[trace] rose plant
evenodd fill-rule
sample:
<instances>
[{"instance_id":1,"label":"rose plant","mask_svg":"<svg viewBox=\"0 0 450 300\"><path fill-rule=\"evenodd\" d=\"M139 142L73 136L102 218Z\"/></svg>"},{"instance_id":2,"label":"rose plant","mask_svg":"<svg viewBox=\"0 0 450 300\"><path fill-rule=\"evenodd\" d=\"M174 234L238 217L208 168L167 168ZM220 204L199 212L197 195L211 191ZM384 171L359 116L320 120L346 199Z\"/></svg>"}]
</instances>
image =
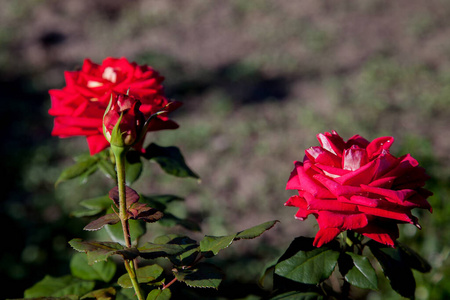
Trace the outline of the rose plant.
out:
<instances>
[{"instance_id":1,"label":"rose plant","mask_svg":"<svg viewBox=\"0 0 450 300\"><path fill-rule=\"evenodd\" d=\"M84 241L75 237L68 244L81 253L71 258L71 275L59 277L48 276L25 291L25 298L52 299L167 299L185 294L179 284L175 290L173 284L180 281L188 287L217 289L224 278L222 270L215 265L204 260L213 257L237 240L256 238L274 226L277 221L271 221L225 236L204 236L199 242L184 235L172 234L156 237L152 242L140 240L148 228L145 223L159 222L164 226L179 225L198 232L201 228L194 222L176 217L168 209L169 202L182 201L180 197L172 195L142 195L130 187L140 176L143 166L142 160L154 160L169 174L180 177L199 178L188 166L177 147L162 147L153 143L143 148L144 139L148 131L164 129L174 129L179 126L168 118L167 114L179 106L178 102L170 101L165 97L161 83L163 78L152 68L131 63L124 59L106 58L100 66L86 59L81 71L65 73L67 86L60 90L51 90L52 107L49 113L55 117L53 135L64 137L79 135L87 137L90 154L79 157L75 164L63 171L56 184L76 178L86 179L95 171L100 170L113 180L114 186L107 195L85 200L80 203L85 209L72 213L78 217L88 217L92 220L83 228L88 231L105 230L110 237L109 241ZM117 269L113 256L123 262L126 274L117 274ZM163 270L167 263L160 263L158 259L167 259L171 266L168 271Z\"/></svg>"},{"instance_id":2,"label":"rose plant","mask_svg":"<svg viewBox=\"0 0 450 300\"><path fill-rule=\"evenodd\" d=\"M298 208L295 218L303 221L311 214L317 219L319 229L314 239L302 238L296 239L274 267L279 285L281 277L303 285L292 288L300 294L306 291L310 292L330 276L337 265L343 278L343 286L339 297L345 299L349 296L350 285L362 288L377 289L377 279L374 268L363 254L366 245L381 265L393 288L402 296L414 298L415 281L410 268L425 272L430 270L429 264L410 248L396 241L399 236L398 224L409 223L421 228L416 217L411 212L413 208L432 210L426 198L433 194L423 187L428 177L425 171L411 155L407 154L397 158L388 151L394 142L394 137L380 137L370 142L357 134L345 142L336 131L317 135L320 145L307 148L302 162L297 161L287 183L286 189L298 191L298 195L291 196L285 205ZM337 236L341 236L341 244L335 242ZM318 264L324 267L311 269ZM280 291L287 288L281 284ZM328 295L333 295L329 288ZM368 240L362 241L365 236Z\"/></svg>"},{"instance_id":3,"label":"rose plant","mask_svg":"<svg viewBox=\"0 0 450 300\"><path fill-rule=\"evenodd\" d=\"M146 160L155 161L166 173L179 177L200 178L186 163L179 149L173 146L163 147L153 143L143 146L147 132L165 129L175 129L179 126L167 116L181 104L166 98L162 84L164 78L151 67L130 62L124 58L106 58L101 65L85 60L81 70L65 72L66 86L59 90L50 90L51 104L49 114L55 117L52 135L62 137L85 136L89 147L89 153L78 156L74 164L63 171L55 185L77 178L87 181L94 172L100 171L113 180L109 192L96 198L82 200L80 204L83 208L73 212L74 216L88 219L84 230L93 231L103 230L109 236L108 240L98 241L75 238L68 243L78 252L70 261L71 274L60 277L47 276L25 291L25 298L46 299L148 299L184 298L189 293L194 298L200 298L191 288L207 288L218 289L225 276L218 266L206 261L238 240L256 238L274 226L278 221L269 221L242 231L222 236L206 235L198 241L182 234L170 234L154 237L152 241L140 240L155 221L168 228L177 225L193 231L200 231L200 226L188 219L179 218L171 212L170 203L183 201L181 197L173 195L142 195L131 187L140 177ZM432 193L423 187L428 178L424 170L410 154L396 157L389 152L394 137L381 137L369 142L358 134L345 141L335 131L317 135L320 145L306 149L303 161L297 161L285 187L298 193L289 198L285 205L298 208L295 218L302 220L313 214L320 228L314 238L296 237L277 262L266 270L260 281L263 286L272 273L272 289L266 290L267 299L354 299L361 291L378 288L377 262L394 290L404 297L414 299L415 283L412 269L427 273L431 268L427 261L409 247L398 241L399 235L398 225L408 223L420 228L418 220L411 212L416 208L432 211L427 199Z\"/></svg>"}]
</instances>

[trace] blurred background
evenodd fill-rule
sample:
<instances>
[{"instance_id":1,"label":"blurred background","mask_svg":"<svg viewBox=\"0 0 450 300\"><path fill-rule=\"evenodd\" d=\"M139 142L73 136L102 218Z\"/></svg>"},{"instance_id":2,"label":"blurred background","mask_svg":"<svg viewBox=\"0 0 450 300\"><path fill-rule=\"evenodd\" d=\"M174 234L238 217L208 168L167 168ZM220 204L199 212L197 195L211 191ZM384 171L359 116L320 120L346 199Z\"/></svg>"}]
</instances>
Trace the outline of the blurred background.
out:
<instances>
[{"instance_id":1,"label":"blurred background","mask_svg":"<svg viewBox=\"0 0 450 300\"><path fill-rule=\"evenodd\" d=\"M149 164L134 188L145 194L168 193L185 197L185 204L173 209L179 215L200 222L203 234L218 235L235 232L276 218L282 222L258 239L238 242L219 254L217 261L227 272L227 281L256 287L256 282L268 264L276 260L294 238L301 235L313 236L317 229L314 219L303 222L294 219L295 209L282 205L295 191L285 191L285 184L293 167L292 161L302 159L306 148L317 145L316 133L335 130L346 139L357 133L370 140L383 135L395 136L395 144L391 149L394 156L411 153L432 177L426 186L435 193L429 200L433 207L433 213L415 211L423 228L421 232L411 225L402 225L400 241L405 242L431 262L434 270L424 275L415 272L417 284L416 299L444 299L450 296L450 245L449 202L450 186L450 2L439 0L296 1L284 0L240 0L218 1L194 0L100 0L90 1L68 0L1 0L0 5L0 117L2 135L1 151L2 191L0 215L2 232L0 265L1 293L5 298L22 297L24 291L47 274L59 276L69 273L69 260L73 252L66 242L75 237L90 238L82 229L87 221L69 216L81 200L103 195L111 188L111 182L100 174L94 174L87 182L73 181L62 184L55 189L54 183L63 169L73 163L73 157L88 152L85 138L60 139L50 136L53 120L47 113L50 106L48 89L61 89L65 84L62 72L80 68L86 56L99 64L107 56L125 57L140 64L151 65L165 76L166 95L185 104L171 116L181 128L148 135L146 141L180 148L189 166L201 176L201 182L191 179L179 179L163 174L157 165ZM367 299L399 299L382 279L379 292L369 294ZM166 229L154 225L149 240Z\"/></svg>"}]
</instances>

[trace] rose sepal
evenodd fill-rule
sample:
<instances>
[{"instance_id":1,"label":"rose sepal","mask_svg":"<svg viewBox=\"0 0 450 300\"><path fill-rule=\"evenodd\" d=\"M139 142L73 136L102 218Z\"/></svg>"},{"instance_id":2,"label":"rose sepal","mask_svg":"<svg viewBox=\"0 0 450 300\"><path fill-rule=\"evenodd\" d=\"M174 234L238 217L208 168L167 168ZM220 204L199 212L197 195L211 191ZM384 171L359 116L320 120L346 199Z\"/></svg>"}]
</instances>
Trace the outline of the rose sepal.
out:
<instances>
[{"instance_id":1,"label":"rose sepal","mask_svg":"<svg viewBox=\"0 0 450 300\"><path fill-rule=\"evenodd\" d=\"M140 142L144 137L148 130L150 126L150 121L157 117L159 115L170 112L167 110L166 110L173 102L169 102L163 109L151 115L150 116L145 122L143 126L134 143L132 144L134 145Z\"/></svg>"}]
</instances>

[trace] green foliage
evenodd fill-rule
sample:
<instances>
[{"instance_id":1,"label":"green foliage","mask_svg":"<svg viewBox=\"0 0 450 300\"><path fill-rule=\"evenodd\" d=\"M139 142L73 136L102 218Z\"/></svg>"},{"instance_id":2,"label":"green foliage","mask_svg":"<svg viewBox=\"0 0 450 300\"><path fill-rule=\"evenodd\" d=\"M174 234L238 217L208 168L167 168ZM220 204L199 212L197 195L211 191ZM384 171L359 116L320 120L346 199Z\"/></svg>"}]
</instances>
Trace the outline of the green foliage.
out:
<instances>
[{"instance_id":1,"label":"green foliage","mask_svg":"<svg viewBox=\"0 0 450 300\"><path fill-rule=\"evenodd\" d=\"M297 300L324 300L325 298L321 295L319 293L311 292L305 292L291 291L269 298L272 300L282 300L286 299L292 300L290 299Z\"/></svg>"},{"instance_id":2,"label":"green foliage","mask_svg":"<svg viewBox=\"0 0 450 300\"><path fill-rule=\"evenodd\" d=\"M156 264L152 264L154 265L148 265L137 269L136 271L136 275L137 279L140 284L145 283L155 282L155 284L158 284L154 281L157 281L161 276L163 272L164 271L162 267ZM123 274L120 278L119 276L118 283L119 285L124 288L132 288L133 286L130 277L128 273Z\"/></svg>"},{"instance_id":3,"label":"green foliage","mask_svg":"<svg viewBox=\"0 0 450 300\"><path fill-rule=\"evenodd\" d=\"M148 295L146 299L147 300L168 300L171 298L171 294L170 289L162 289L164 290L157 289L153 289Z\"/></svg>"},{"instance_id":4,"label":"green foliage","mask_svg":"<svg viewBox=\"0 0 450 300\"><path fill-rule=\"evenodd\" d=\"M72 258L70 263L70 267L72 275L79 278L86 280L98 280L108 282L112 279L115 274L116 270L116 264L110 260L102 261L92 264L88 263L87 255L83 253L76 253Z\"/></svg>"},{"instance_id":5,"label":"green foliage","mask_svg":"<svg viewBox=\"0 0 450 300\"><path fill-rule=\"evenodd\" d=\"M94 173L100 168L109 177L115 178L116 177L113 165L110 160L109 153L108 149L93 155L85 154L79 156L75 158L75 164L65 169L60 175L58 179L55 184L56 186L65 181L73 179L78 178L82 181L86 181L88 177Z\"/></svg>"},{"instance_id":6,"label":"green foliage","mask_svg":"<svg viewBox=\"0 0 450 300\"><path fill-rule=\"evenodd\" d=\"M74 299L79 299L77 297L85 294L93 289L95 285L95 281L88 281L84 280L68 275L61 277L54 277L47 275L46 277L34 285L30 288L26 290L24 294L25 298L50 297L55 297L70 296Z\"/></svg>"},{"instance_id":7,"label":"green foliage","mask_svg":"<svg viewBox=\"0 0 450 300\"><path fill-rule=\"evenodd\" d=\"M133 259L138 256L138 251L134 248L129 249L118 243L114 242L99 242L93 241L91 242L83 241L80 239L72 239L69 243L74 249L80 252L87 252L88 262L91 265L97 262L102 261L106 261L109 257L113 255L118 254L122 256L126 259Z\"/></svg>"},{"instance_id":8,"label":"green foliage","mask_svg":"<svg viewBox=\"0 0 450 300\"><path fill-rule=\"evenodd\" d=\"M308 251L303 251L301 250L289 258L278 263L275 268L275 274L282 276L300 283L309 284L317 284L323 281L329 277L335 268L340 253L324 246L323 247Z\"/></svg>"},{"instance_id":9,"label":"green foliage","mask_svg":"<svg viewBox=\"0 0 450 300\"><path fill-rule=\"evenodd\" d=\"M405 251L405 246L402 247L392 248L385 246L373 241L367 243L372 253L380 264L386 277L389 279L391 287L399 294L405 298L414 299L415 295L416 283L411 267L419 268L424 271L429 271L428 263L416 253L411 250Z\"/></svg>"},{"instance_id":10,"label":"green foliage","mask_svg":"<svg viewBox=\"0 0 450 300\"><path fill-rule=\"evenodd\" d=\"M81 297L80 300L94 298L98 300L112 300L116 299L116 290L112 287L108 287L110 288L106 288L93 291Z\"/></svg>"},{"instance_id":11,"label":"green foliage","mask_svg":"<svg viewBox=\"0 0 450 300\"><path fill-rule=\"evenodd\" d=\"M137 241L140 237L144 235L146 231L146 228L144 223L139 221L140 220L128 220L128 222L130 230L131 241L133 242ZM125 244L121 223L116 223L118 224L111 225L107 225L106 224L105 229L109 237L114 241L116 241L120 243Z\"/></svg>"},{"instance_id":12,"label":"green foliage","mask_svg":"<svg viewBox=\"0 0 450 300\"><path fill-rule=\"evenodd\" d=\"M136 151L129 151L126 156L126 166L125 164L126 172L126 185L130 185L136 181L140 176L142 174L143 166L140 155L140 153Z\"/></svg>"},{"instance_id":13,"label":"green foliage","mask_svg":"<svg viewBox=\"0 0 450 300\"><path fill-rule=\"evenodd\" d=\"M158 163L163 170L169 174L179 177L188 177L199 178L199 176L190 169L187 165L180 151L177 147L162 147L152 142L146 149L144 157L149 160L153 160Z\"/></svg>"},{"instance_id":14,"label":"green foliage","mask_svg":"<svg viewBox=\"0 0 450 300\"><path fill-rule=\"evenodd\" d=\"M213 288L218 289L219 286L224 277L224 275L221 270L217 267L211 264L205 263L198 263L195 267L188 269L178 269L174 270L174 274L177 279L178 280L185 283L190 287L205 288Z\"/></svg>"},{"instance_id":15,"label":"green foliage","mask_svg":"<svg viewBox=\"0 0 450 300\"><path fill-rule=\"evenodd\" d=\"M372 289L376 290L378 287L378 281L376 272L367 257L349 252L344 253L352 258L353 265L349 271L345 275L345 280L351 284L357 287L365 289Z\"/></svg>"},{"instance_id":16,"label":"green foliage","mask_svg":"<svg viewBox=\"0 0 450 300\"><path fill-rule=\"evenodd\" d=\"M146 259L154 259L160 257L166 257L176 255L185 251L185 249L182 245L174 244L170 244L166 243L162 244L156 244L148 242L143 245L144 246L138 247L138 250L140 254L140 256Z\"/></svg>"},{"instance_id":17,"label":"green foliage","mask_svg":"<svg viewBox=\"0 0 450 300\"><path fill-rule=\"evenodd\" d=\"M231 245L236 236L237 235L230 235L226 236L222 236L218 237L214 236L205 236L200 242L200 250L208 255L211 251L211 256L217 255L219 251L226 248Z\"/></svg>"}]
</instances>

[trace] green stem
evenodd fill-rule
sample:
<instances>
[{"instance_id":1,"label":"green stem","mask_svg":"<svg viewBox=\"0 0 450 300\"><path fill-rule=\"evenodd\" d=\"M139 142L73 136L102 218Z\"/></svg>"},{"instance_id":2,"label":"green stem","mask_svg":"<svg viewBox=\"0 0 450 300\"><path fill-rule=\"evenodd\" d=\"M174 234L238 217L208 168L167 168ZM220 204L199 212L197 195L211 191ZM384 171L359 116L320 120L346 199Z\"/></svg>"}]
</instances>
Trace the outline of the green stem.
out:
<instances>
[{"instance_id":1,"label":"green stem","mask_svg":"<svg viewBox=\"0 0 450 300\"><path fill-rule=\"evenodd\" d=\"M124 235L125 244L129 249L131 246L131 238L129 233L128 218L127 210L126 205L126 180L125 165L125 161L126 149L112 146L115 155L117 176L117 180L119 196L119 215L121 222Z\"/></svg>"},{"instance_id":2,"label":"green stem","mask_svg":"<svg viewBox=\"0 0 450 300\"><path fill-rule=\"evenodd\" d=\"M128 273L134 289L137 297L140 300L144 300L137 278L133 260L124 260L124 264L126 269Z\"/></svg>"},{"instance_id":3,"label":"green stem","mask_svg":"<svg viewBox=\"0 0 450 300\"><path fill-rule=\"evenodd\" d=\"M111 145L115 158L117 175L117 181L119 196L119 219L120 217L125 243L127 248L131 248L131 239L129 230L128 217L126 205L126 181L125 162L127 149L122 147L116 147ZM124 263L125 267L128 273L137 297L140 300L144 300L137 278L136 273L136 269L133 260L124 259Z\"/></svg>"}]
</instances>

